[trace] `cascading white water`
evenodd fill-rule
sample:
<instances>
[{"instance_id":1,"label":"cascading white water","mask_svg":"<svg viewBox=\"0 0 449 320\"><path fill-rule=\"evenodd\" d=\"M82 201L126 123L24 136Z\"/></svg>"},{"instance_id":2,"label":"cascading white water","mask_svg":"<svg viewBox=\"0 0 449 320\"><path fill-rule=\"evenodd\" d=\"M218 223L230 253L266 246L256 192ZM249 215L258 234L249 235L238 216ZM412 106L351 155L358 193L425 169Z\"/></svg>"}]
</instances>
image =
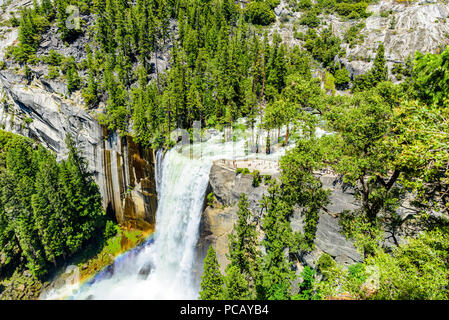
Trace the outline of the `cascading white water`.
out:
<instances>
[{"instance_id":1,"label":"cascading white water","mask_svg":"<svg viewBox=\"0 0 449 320\"><path fill-rule=\"evenodd\" d=\"M256 157L260 159L277 159L284 153L285 148L269 155L264 153L252 154L245 150L245 140L241 139L235 142L223 142L222 134L216 134L206 142L170 149L163 158L161 151L156 154L156 184L159 197L154 238L142 247L128 253L113 265L108 272L91 283L82 286L71 298L76 299L194 299L198 298L199 280L194 278L192 269L195 262L195 249L198 239L199 227L205 194L208 185L210 169L215 159L240 159ZM51 294L48 298L53 299L58 297ZM142 276L143 268L147 272Z\"/></svg>"}]
</instances>

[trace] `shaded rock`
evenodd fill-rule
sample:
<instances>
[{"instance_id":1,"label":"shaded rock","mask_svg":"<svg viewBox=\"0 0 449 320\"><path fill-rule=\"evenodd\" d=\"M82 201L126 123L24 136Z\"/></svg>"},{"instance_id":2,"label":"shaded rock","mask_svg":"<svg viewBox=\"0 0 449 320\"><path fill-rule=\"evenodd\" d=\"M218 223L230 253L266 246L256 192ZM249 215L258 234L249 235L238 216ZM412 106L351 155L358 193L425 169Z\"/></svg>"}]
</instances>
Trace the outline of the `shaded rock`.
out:
<instances>
[{"instance_id":1,"label":"shaded rock","mask_svg":"<svg viewBox=\"0 0 449 320\"><path fill-rule=\"evenodd\" d=\"M153 269L154 267L152 263L150 262L148 263L146 263L139 271L139 277L146 279Z\"/></svg>"},{"instance_id":2,"label":"shaded rock","mask_svg":"<svg viewBox=\"0 0 449 320\"><path fill-rule=\"evenodd\" d=\"M356 250L353 244L346 240L346 239L340 232L341 228L338 224L338 219L326 214L320 214L319 218L319 222L315 242L318 247L323 251L334 257L341 256L346 256L354 261L363 261L359 254Z\"/></svg>"},{"instance_id":3,"label":"shaded rock","mask_svg":"<svg viewBox=\"0 0 449 320\"><path fill-rule=\"evenodd\" d=\"M341 179L335 175L331 174L319 174L323 189L330 190L331 192L329 196L329 204L325 208L327 212L335 215L347 210L351 211L360 208L360 203L355 199L354 194L354 190L349 186L342 183Z\"/></svg>"},{"instance_id":4,"label":"shaded rock","mask_svg":"<svg viewBox=\"0 0 449 320\"><path fill-rule=\"evenodd\" d=\"M347 240L341 233L341 228L338 223L338 219L329 215L330 214L321 213L320 212L315 241L316 248L310 252L301 252L298 254L300 261L304 264L314 268L318 259L323 252L328 254L333 257L336 261L345 265L349 265L363 260L359 253L354 246L352 242ZM294 231L303 231L303 218L298 209L291 218L291 226Z\"/></svg>"}]
</instances>

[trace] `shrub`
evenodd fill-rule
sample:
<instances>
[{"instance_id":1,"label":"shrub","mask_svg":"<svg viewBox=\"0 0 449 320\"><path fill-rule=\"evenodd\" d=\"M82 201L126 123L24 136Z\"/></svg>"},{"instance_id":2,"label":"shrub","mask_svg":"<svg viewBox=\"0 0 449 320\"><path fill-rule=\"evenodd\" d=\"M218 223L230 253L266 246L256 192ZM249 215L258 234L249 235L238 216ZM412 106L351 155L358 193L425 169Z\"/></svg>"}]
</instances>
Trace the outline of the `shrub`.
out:
<instances>
[{"instance_id":1,"label":"shrub","mask_svg":"<svg viewBox=\"0 0 449 320\"><path fill-rule=\"evenodd\" d=\"M320 20L317 15L317 11L315 10L310 10L306 12L305 13L302 17L301 16L300 23L301 25L305 25L311 28L315 28L319 26L320 22Z\"/></svg>"},{"instance_id":2,"label":"shrub","mask_svg":"<svg viewBox=\"0 0 449 320\"><path fill-rule=\"evenodd\" d=\"M334 77L334 81L335 85L339 88L344 88L350 82L349 71L345 68L344 67L337 70L336 71Z\"/></svg>"},{"instance_id":3,"label":"shrub","mask_svg":"<svg viewBox=\"0 0 449 320\"><path fill-rule=\"evenodd\" d=\"M329 254L325 253L323 253L319 258L316 264L317 270L318 270L322 273L326 273L325 272L330 270L336 266L336 262L335 261Z\"/></svg>"},{"instance_id":4,"label":"shrub","mask_svg":"<svg viewBox=\"0 0 449 320\"><path fill-rule=\"evenodd\" d=\"M114 222L110 220L109 219L106 223L106 224L104 232L104 238L107 239L111 238L118 234L120 231L120 229L118 225Z\"/></svg>"},{"instance_id":5,"label":"shrub","mask_svg":"<svg viewBox=\"0 0 449 320\"><path fill-rule=\"evenodd\" d=\"M355 263L357 264L350 265L348 268L349 273L348 276L349 279L353 279L357 282L361 284L362 283L366 280L365 270L365 266L364 265L360 263Z\"/></svg>"},{"instance_id":6,"label":"shrub","mask_svg":"<svg viewBox=\"0 0 449 320\"><path fill-rule=\"evenodd\" d=\"M325 90L333 95L335 92L335 79L333 75L331 73L327 72L325 74L324 84L324 88Z\"/></svg>"},{"instance_id":7,"label":"shrub","mask_svg":"<svg viewBox=\"0 0 449 320\"><path fill-rule=\"evenodd\" d=\"M13 13L11 17L9 20L10 26L13 27L18 27L20 24L20 20L16 17L15 16Z\"/></svg>"},{"instance_id":8,"label":"shrub","mask_svg":"<svg viewBox=\"0 0 449 320\"><path fill-rule=\"evenodd\" d=\"M247 8L246 6L245 13L246 19L250 22L254 24L261 25L269 25L275 21L275 15L269 5L263 2L251 1L253 2L248 3Z\"/></svg>"},{"instance_id":9,"label":"shrub","mask_svg":"<svg viewBox=\"0 0 449 320\"><path fill-rule=\"evenodd\" d=\"M208 206L213 206L213 203L215 199L213 192L210 192L207 196L207 202Z\"/></svg>"},{"instance_id":10,"label":"shrub","mask_svg":"<svg viewBox=\"0 0 449 320\"><path fill-rule=\"evenodd\" d=\"M272 178L272 176L270 175L264 175L262 176L263 178L265 183L268 183Z\"/></svg>"},{"instance_id":11,"label":"shrub","mask_svg":"<svg viewBox=\"0 0 449 320\"><path fill-rule=\"evenodd\" d=\"M247 168L237 168L236 170L236 174L250 174L250 170Z\"/></svg>"},{"instance_id":12,"label":"shrub","mask_svg":"<svg viewBox=\"0 0 449 320\"><path fill-rule=\"evenodd\" d=\"M360 30L364 28L366 24L362 22L356 25L352 26L351 26L345 34L343 38L344 42L348 43L350 48L354 47L354 45L363 40L364 36L361 34Z\"/></svg>"},{"instance_id":13,"label":"shrub","mask_svg":"<svg viewBox=\"0 0 449 320\"><path fill-rule=\"evenodd\" d=\"M59 70L58 68L54 66L50 66L48 72L47 78L50 79L54 79L58 77L59 75Z\"/></svg>"},{"instance_id":14,"label":"shrub","mask_svg":"<svg viewBox=\"0 0 449 320\"><path fill-rule=\"evenodd\" d=\"M350 19L359 18L365 18L369 16L371 14L366 11L368 4L364 2L354 3L350 3L340 2L342 3L337 3L335 9L337 13L341 16L342 16L346 17Z\"/></svg>"},{"instance_id":15,"label":"shrub","mask_svg":"<svg viewBox=\"0 0 449 320\"><path fill-rule=\"evenodd\" d=\"M64 58L65 57L61 54L52 49L51 49L48 55L41 58L43 62L44 62L52 66L61 66L61 64Z\"/></svg>"},{"instance_id":16,"label":"shrub","mask_svg":"<svg viewBox=\"0 0 449 320\"><path fill-rule=\"evenodd\" d=\"M299 0L298 4L297 5L299 9L308 9L312 8L313 5L311 0Z\"/></svg>"},{"instance_id":17,"label":"shrub","mask_svg":"<svg viewBox=\"0 0 449 320\"><path fill-rule=\"evenodd\" d=\"M260 184L262 180L262 176L260 175L260 171L258 170L256 170L251 173L251 174L253 177L252 186L254 187L258 187Z\"/></svg>"}]
</instances>

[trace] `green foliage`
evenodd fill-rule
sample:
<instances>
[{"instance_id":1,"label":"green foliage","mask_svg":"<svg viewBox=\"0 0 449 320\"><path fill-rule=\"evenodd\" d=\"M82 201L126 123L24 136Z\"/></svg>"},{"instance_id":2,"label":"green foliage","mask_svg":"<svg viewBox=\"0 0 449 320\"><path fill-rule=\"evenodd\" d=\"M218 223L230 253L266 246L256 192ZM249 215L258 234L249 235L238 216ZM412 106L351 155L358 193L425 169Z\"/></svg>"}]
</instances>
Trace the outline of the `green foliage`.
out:
<instances>
[{"instance_id":1,"label":"green foliage","mask_svg":"<svg viewBox=\"0 0 449 320\"><path fill-rule=\"evenodd\" d=\"M32 62L35 58L35 54L37 50L40 41L41 35L50 25L49 21L46 16L40 14L39 9L36 8L32 9L22 9L18 37L19 43L13 50L13 55L16 61L20 63Z\"/></svg>"},{"instance_id":2,"label":"green foliage","mask_svg":"<svg viewBox=\"0 0 449 320\"><path fill-rule=\"evenodd\" d=\"M333 75L331 73L327 72L326 71L324 78L324 89L329 93L333 95L334 93L335 95L335 79Z\"/></svg>"},{"instance_id":3,"label":"green foliage","mask_svg":"<svg viewBox=\"0 0 449 320\"><path fill-rule=\"evenodd\" d=\"M294 209L283 199L281 188L277 181L272 180L268 189L268 195L264 195L261 201L261 206L265 212L262 221L262 228L265 234L265 238L262 243L266 250L266 254L261 262L261 284L258 290L258 298L263 299L273 299L290 293L291 283L295 276L291 266L292 265L285 253L286 250L296 251L298 246L297 235L292 230L288 220Z\"/></svg>"},{"instance_id":4,"label":"green foliage","mask_svg":"<svg viewBox=\"0 0 449 320\"><path fill-rule=\"evenodd\" d=\"M447 105L449 100L449 46L440 54L433 54L429 53L425 54L418 52L415 55L415 65L413 71L413 78L416 84L416 89L421 98L426 101L440 105Z\"/></svg>"},{"instance_id":5,"label":"green foliage","mask_svg":"<svg viewBox=\"0 0 449 320\"><path fill-rule=\"evenodd\" d=\"M241 194L238 206L237 217L238 215L238 220L234 226L234 232L229 235L229 253L228 257L230 261L230 266L237 268L238 272L248 280L252 279L253 283L257 280L258 274L258 260L260 253L257 244L257 235L256 228L251 211L248 208L249 204L247 196L245 194ZM227 272L227 278L229 275L228 270Z\"/></svg>"},{"instance_id":6,"label":"green foliage","mask_svg":"<svg viewBox=\"0 0 449 320\"><path fill-rule=\"evenodd\" d=\"M308 9L312 8L313 5L311 0L299 0L297 4L297 7L300 9Z\"/></svg>"},{"instance_id":7,"label":"green foliage","mask_svg":"<svg viewBox=\"0 0 449 320\"><path fill-rule=\"evenodd\" d=\"M285 125L288 127L294 120L297 110L298 106L293 103L286 103L282 98L278 98L277 100L267 105L263 119L263 127L267 130L278 129L278 137L281 127ZM284 142L286 145L288 142L288 128L287 129L286 136Z\"/></svg>"},{"instance_id":8,"label":"green foliage","mask_svg":"<svg viewBox=\"0 0 449 320\"><path fill-rule=\"evenodd\" d=\"M335 11L341 16L345 17L349 19L367 18L371 13L366 11L368 4L365 2L357 2L353 3L343 2L338 2L335 7Z\"/></svg>"},{"instance_id":9,"label":"green foliage","mask_svg":"<svg viewBox=\"0 0 449 320\"><path fill-rule=\"evenodd\" d=\"M261 203L264 256L260 255L255 216L248 210L248 200L243 195L239 204L238 221L230 238L230 263L225 279L221 277L214 252L209 254L203 282L215 285L204 298L253 299L314 299L342 289L359 298L365 297L361 288L373 265L379 269L382 281L375 298L447 298L447 233L428 227L430 212L448 213L448 118L448 48L440 54L417 54L415 63L395 64L392 73L406 80L399 86L389 83L384 46L380 44L371 71L354 79L353 96L329 96L320 87L320 79L312 78L311 65L325 68L325 89L330 92L350 86L349 72L337 62L336 56L342 57L341 42L330 27L320 29L320 15L335 12L346 20L364 18L369 15L366 1L302 0L292 6L303 11L300 23L309 27L306 33L294 35L304 42L305 53L299 46L288 47L276 31L270 39L258 25L268 25L275 21L273 9L280 1L250 1L244 10L232 1L166 1L138 0L133 3L115 0L96 1L76 1L83 14L95 12L91 43L86 49L86 59L78 64L71 58L52 51L40 60L49 65L48 79L59 76L59 71L66 77L69 94L80 89L89 109L105 103L105 114L99 117L100 123L125 135L131 127L135 139L143 146L173 146L168 134L177 127L190 129L196 119L208 126L232 125L237 118L246 117L252 129L260 116L262 127L269 131L286 127L285 145L292 134L297 145L281 159L281 180L264 179L269 188ZM68 141L70 153L66 161L57 163L53 155L41 147L37 149L29 140L16 138L2 133L0 137L0 245L4 268L16 268L23 261L34 274L44 275L49 264L79 251L100 225L101 208L98 190L72 143ZM325 280L316 284L313 269L304 269L299 295L290 297L291 281L296 278L292 267L293 253L313 248L320 210L326 206L329 195L314 172L327 167L340 176L345 188L352 188L361 205L360 209L340 214L340 223L346 236L352 239L365 258L364 262L345 271L326 255L320 257L318 267ZM20 20L11 19L11 24L19 24L18 44L7 52L6 59L12 55L31 80L31 64L38 62L36 54L42 35L55 20L62 39L68 43L80 35L80 30L66 29L68 0L44 1L37 7L23 10ZM396 212L406 199L416 211L410 220L428 230L400 246L397 236L405 222ZM170 69L162 73L151 63L168 45L171 18L177 21L178 38L170 41ZM342 39L351 47L362 41L363 22L355 22ZM294 207L299 207L305 219L304 234L292 232L289 221ZM384 252L382 245L385 232L391 234L397 248L390 253ZM317 138L315 132L318 123L332 134ZM112 235L115 229L112 222L107 222L102 236ZM253 186L257 187L263 179L256 170L253 174ZM114 237L110 244L118 251L120 244ZM246 168L236 170L236 174L251 172ZM79 77L79 71L86 75L85 81Z\"/></svg>"},{"instance_id":10,"label":"green foliage","mask_svg":"<svg viewBox=\"0 0 449 320\"><path fill-rule=\"evenodd\" d=\"M449 294L448 287L449 276L448 271L449 256L447 230L437 230L423 233L417 239L412 239L406 244L395 249L392 255L382 252L372 258L368 259L367 264L372 263L379 269L379 281L380 287L374 299L420 300L447 299Z\"/></svg>"},{"instance_id":11,"label":"green foliage","mask_svg":"<svg viewBox=\"0 0 449 320\"><path fill-rule=\"evenodd\" d=\"M384 45L380 44L378 48L377 52L372 68L366 73L362 75L355 77L354 81L354 85L352 91L355 92L367 90L376 86L380 82L388 80L388 68L386 65L385 52Z\"/></svg>"},{"instance_id":12,"label":"green foliage","mask_svg":"<svg viewBox=\"0 0 449 320\"><path fill-rule=\"evenodd\" d=\"M336 0L317 0L316 3L316 7L323 11L325 12L323 13L330 13L334 11L336 3Z\"/></svg>"},{"instance_id":13,"label":"green foliage","mask_svg":"<svg viewBox=\"0 0 449 320\"><path fill-rule=\"evenodd\" d=\"M69 256L81 249L81 245L93 236L103 214L100 194L96 185L87 169L86 163L78 154L72 140L68 138L67 142L69 151L68 159L58 164L54 155L41 146L35 149L31 140L0 131L0 150L1 158L0 175L1 184L0 193L0 253L5 259L4 267L13 270L22 266L20 262L22 259L31 273L37 276L43 276L47 271L49 262L56 264L56 258Z\"/></svg>"},{"instance_id":14,"label":"green foliage","mask_svg":"<svg viewBox=\"0 0 449 320\"><path fill-rule=\"evenodd\" d=\"M219 268L219 265L217 260L215 251L211 245L208 250L207 256L204 261L204 271L201 277L201 289L199 293L201 300L219 300L224 298L224 280ZM229 287L234 289L235 284L229 282L235 282L232 280L228 280L227 284ZM232 298L227 295L233 293L226 291L226 297Z\"/></svg>"},{"instance_id":15,"label":"green foliage","mask_svg":"<svg viewBox=\"0 0 449 320\"><path fill-rule=\"evenodd\" d=\"M248 21L254 24L261 25L269 25L275 21L275 15L273 11L269 5L265 2L259 1L250 1L247 5L245 9L245 15Z\"/></svg>"},{"instance_id":16,"label":"green foliage","mask_svg":"<svg viewBox=\"0 0 449 320\"><path fill-rule=\"evenodd\" d=\"M214 201L215 199L214 194L215 193L211 192L207 195L207 202L208 206L213 206Z\"/></svg>"},{"instance_id":17,"label":"green foliage","mask_svg":"<svg viewBox=\"0 0 449 320\"><path fill-rule=\"evenodd\" d=\"M307 26L310 28L315 28L319 26L320 24L320 20L318 17L318 12L315 10L310 10L305 12L299 21L300 24L303 25Z\"/></svg>"},{"instance_id":18,"label":"green foliage","mask_svg":"<svg viewBox=\"0 0 449 320\"><path fill-rule=\"evenodd\" d=\"M342 227L342 233L349 239L353 239L355 244L355 245L362 255L366 256L373 255L379 247L384 235L380 223L371 221L368 219L368 215L361 211L357 211L353 212L341 212L339 219L339 223Z\"/></svg>"},{"instance_id":19,"label":"green foliage","mask_svg":"<svg viewBox=\"0 0 449 320\"><path fill-rule=\"evenodd\" d=\"M310 76L308 57L297 47L289 48L282 43L280 36L275 33L271 42L266 35L262 41L258 30L251 24L269 24L275 20L273 9L280 1L251 1L244 10L231 1L216 1L202 2L194 0L186 0L180 6L178 2L166 1L141 0L131 3L115 0L109 0L89 6L85 1L75 1L82 15L97 12L91 29L91 45L86 46L86 59L78 64L70 57L64 57L52 50L40 60L50 66L47 78L52 79L57 77L56 67L60 68L67 81L69 94L80 89L87 108L96 108L100 102L105 103L105 113L98 116L99 121L108 128L126 134L131 127L134 138L143 145L170 145L169 134L176 127L191 128L195 120L201 119L203 126L218 126L230 124L238 118L246 115L252 124L265 100L274 101L285 87L285 79L291 71ZM63 41L68 44L79 36L83 29L67 29L66 22L69 17L68 4L75 4L69 0L46 1L33 10L25 10L21 18L19 45L8 51L21 63L37 63L36 52L42 34L48 26L55 23ZM170 21L176 18L180 37L171 44L170 69L163 74L150 62L154 56L160 54L162 49L166 50L169 35ZM86 75L85 82L77 73L81 72ZM149 75L155 72L155 77L150 81Z\"/></svg>"},{"instance_id":20,"label":"green foliage","mask_svg":"<svg viewBox=\"0 0 449 320\"><path fill-rule=\"evenodd\" d=\"M259 171L258 170L254 170L251 174L253 176L252 185L254 187L258 187L262 181L262 176L261 176Z\"/></svg>"},{"instance_id":21,"label":"green foliage","mask_svg":"<svg viewBox=\"0 0 449 320\"><path fill-rule=\"evenodd\" d=\"M447 230L443 228L438 228L431 231L426 231L414 238L410 238L403 244L394 248L391 254L380 248L363 262L349 266L347 271L338 268L330 268L326 274L326 279L315 286L326 296L333 295L343 292L348 292L352 297L362 299L389 300L432 300L447 299L449 293L447 289L448 277L447 265L449 261L448 252ZM371 292L366 290L367 283L371 283L372 287Z\"/></svg>"},{"instance_id":22,"label":"green foliage","mask_svg":"<svg viewBox=\"0 0 449 320\"><path fill-rule=\"evenodd\" d=\"M230 263L226 270L226 276L224 280L225 285L224 294L223 293L224 300L246 300L250 299L251 295L248 282L240 271L238 267Z\"/></svg>"},{"instance_id":23,"label":"green foliage","mask_svg":"<svg viewBox=\"0 0 449 320\"><path fill-rule=\"evenodd\" d=\"M52 49L51 48L48 55L41 58L42 61L47 64L53 66L61 66L64 56L61 54Z\"/></svg>"},{"instance_id":24,"label":"green foliage","mask_svg":"<svg viewBox=\"0 0 449 320\"><path fill-rule=\"evenodd\" d=\"M334 268L336 267L336 263L334 259L328 254L326 253L322 253L324 254L321 254L316 264L316 266L317 270L321 272L323 274L325 274L330 271Z\"/></svg>"},{"instance_id":25,"label":"green foliage","mask_svg":"<svg viewBox=\"0 0 449 320\"><path fill-rule=\"evenodd\" d=\"M361 22L356 25L351 26L345 34L343 38L344 42L349 44L349 47L352 48L357 44L361 43L363 41L364 37L361 33L361 29L365 28L365 26L366 26L364 22Z\"/></svg>"},{"instance_id":26,"label":"green foliage","mask_svg":"<svg viewBox=\"0 0 449 320\"><path fill-rule=\"evenodd\" d=\"M330 27L323 29L319 35L313 30L308 30L305 36L305 40L306 42L304 46L312 55L317 61L322 62L324 67L331 67L334 61L334 57L339 53L340 49L341 39L333 34L332 25Z\"/></svg>"},{"instance_id":27,"label":"green foliage","mask_svg":"<svg viewBox=\"0 0 449 320\"><path fill-rule=\"evenodd\" d=\"M334 76L334 82L337 88L344 88L350 83L349 71L344 67L341 68L336 70Z\"/></svg>"},{"instance_id":28,"label":"green foliage","mask_svg":"<svg viewBox=\"0 0 449 320\"><path fill-rule=\"evenodd\" d=\"M356 263L356 264L351 265L348 267L349 275L348 273L348 278L352 279L356 279L361 285L366 279L365 273L365 267L364 265L360 263Z\"/></svg>"},{"instance_id":29,"label":"green foliage","mask_svg":"<svg viewBox=\"0 0 449 320\"><path fill-rule=\"evenodd\" d=\"M67 70L66 77L67 85L67 89L69 93L70 94L79 89L80 89L81 84L81 80L74 64L72 64L72 66Z\"/></svg>"},{"instance_id":30,"label":"green foliage","mask_svg":"<svg viewBox=\"0 0 449 320\"><path fill-rule=\"evenodd\" d=\"M50 79L54 79L58 77L59 77L60 73L58 67L50 66L49 67L47 78Z\"/></svg>"},{"instance_id":31,"label":"green foliage","mask_svg":"<svg viewBox=\"0 0 449 320\"><path fill-rule=\"evenodd\" d=\"M71 42L77 38L82 32L81 23L81 18L73 15L74 11L70 9L69 5L72 5L69 0L54 0L54 7L56 20L56 24L61 37L62 42ZM70 23L73 27L68 29L67 23Z\"/></svg>"},{"instance_id":32,"label":"green foliage","mask_svg":"<svg viewBox=\"0 0 449 320\"><path fill-rule=\"evenodd\" d=\"M315 275L315 271L308 266L305 266L303 270L300 275L302 279L302 281L299 285L299 292L296 296L292 297L292 299L297 300L313 300L319 297L314 292Z\"/></svg>"},{"instance_id":33,"label":"green foliage","mask_svg":"<svg viewBox=\"0 0 449 320\"><path fill-rule=\"evenodd\" d=\"M321 166L321 162L324 157L318 140L313 139L302 139L297 141L296 147L282 158L280 164L282 171L281 180L284 186L284 198L292 205L297 205L302 208L301 213L305 218L304 234L306 243L309 248L313 248L314 241L319 218L319 210L328 204L328 192L322 189L322 184L320 180L314 176L313 171Z\"/></svg>"},{"instance_id":34,"label":"green foliage","mask_svg":"<svg viewBox=\"0 0 449 320\"><path fill-rule=\"evenodd\" d=\"M245 167L246 168L237 168L236 170L236 174L249 174L251 173L249 169Z\"/></svg>"},{"instance_id":35,"label":"green foliage","mask_svg":"<svg viewBox=\"0 0 449 320\"><path fill-rule=\"evenodd\" d=\"M108 220L106 223L104 234L104 239L108 239L113 237L117 235L120 231L120 229L118 225L113 221L112 220Z\"/></svg>"}]
</instances>

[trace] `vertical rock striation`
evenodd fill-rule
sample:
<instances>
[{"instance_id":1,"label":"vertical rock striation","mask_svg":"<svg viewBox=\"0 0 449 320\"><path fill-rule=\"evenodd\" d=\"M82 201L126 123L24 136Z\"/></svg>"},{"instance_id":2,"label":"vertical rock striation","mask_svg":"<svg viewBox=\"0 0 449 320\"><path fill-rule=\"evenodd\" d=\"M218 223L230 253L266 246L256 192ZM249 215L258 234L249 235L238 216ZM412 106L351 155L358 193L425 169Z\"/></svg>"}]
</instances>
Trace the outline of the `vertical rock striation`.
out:
<instances>
[{"instance_id":1,"label":"vertical rock striation","mask_svg":"<svg viewBox=\"0 0 449 320\"><path fill-rule=\"evenodd\" d=\"M68 151L65 144L65 138L68 133L73 137L81 153L88 163L88 169L93 173L102 195L104 209L110 214L114 214L119 223L135 228L146 230L154 227L157 201L154 166L154 154L152 150L143 148L134 142L130 136L121 137L116 133L108 133L83 106L83 102L78 93L67 98L64 84L59 82L42 80L39 72L34 72L32 81L28 81L20 73L9 70L0 71L0 125L1 129L29 137L39 142L56 153L58 160L64 159Z\"/></svg>"}]
</instances>

